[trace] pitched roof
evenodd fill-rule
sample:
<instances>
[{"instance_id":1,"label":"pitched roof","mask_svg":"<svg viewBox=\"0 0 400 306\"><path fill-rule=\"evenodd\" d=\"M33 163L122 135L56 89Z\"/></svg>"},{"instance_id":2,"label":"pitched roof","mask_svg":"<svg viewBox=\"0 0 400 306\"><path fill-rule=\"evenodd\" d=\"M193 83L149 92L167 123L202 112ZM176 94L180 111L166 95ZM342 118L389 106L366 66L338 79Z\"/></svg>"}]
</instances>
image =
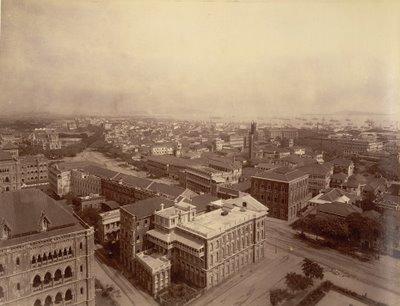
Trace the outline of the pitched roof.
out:
<instances>
[{"instance_id":1,"label":"pitched roof","mask_svg":"<svg viewBox=\"0 0 400 306\"><path fill-rule=\"evenodd\" d=\"M338 165L338 166L349 167L353 162L351 160L343 158L335 158L335 159L331 161L335 166Z\"/></svg>"},{"instance_id":2,"label":"pitched roof","mask_svg":"<svg viewBox=\"0 0 400 306\"><path fill-rule=\"evenodd\" d=\"M154 191L154 192L169 196L173 198L175 198L185 192L185 189L181 187L175 186L171 186L169 185L156 182L152 182L146 189Z\"/></svg>"},{"instance_id":3,"label":"pitched roof","mask_svg":"<svg viewBox=\"0 0 400 306\"><path fill-rule=\"evenodd\" d=\"M281 167L279 168L267 171L255 175L252 177L262 178L274 181L280 181L289 182L308 175L297 169L290 168L286 167Z\"/></svg>"},{"instance_id":4,"label":"pitched roof","mask_svg":"<svg viewBox=\"0 0 400 306\"><path fill-rule=\"evenodd\" d=\"M60 203L51 198L41 191L37 189L24 189L19 191L8 192L0 194L0 223L3 219L11 231L11 237L15 237L27 235L32 235L39 232L39 222L42 214L49 220L50 224L47 234L51 236L52 230L57 228L74 226L79 224L78 220L73 217L72 214L62 207Z\"/></svg>"},{"instance_id":5,"label":"pitched roof","mask_svg":"<svg viewBox=\"0 0 400 306\"><path fill-rule=\"evenodd\" d=\"M92 175L94 175L104 179L110 179L114 177L119 173L96 165L90 164L85 166L84 165L83 170L86 172Z\"/></svg>"},{"instance_id":6,"label":"pitched roof","mask_svg":"<svg viewBox=\"0 0 400 306\"><path fill-rule=\"evenodd\" d=\"M371 191L380 190L384 190L386 187L387 182L385 178L381 177L382 178L373 178L372 180L368 181L367 185L364 188L365 191Z\"/></svg>"},{"instance_id":7,"label":"pitched roof","mask_svg":"<svg viewBox=\"0 0 400 306\"><path fill-rule=\"evenodd\" d=\"M136 177L131 175L127 175L122 173L120 173L113 178L115 180L119 180L124 184L128 186L135 187L139 187L144 189L148 187L148 186L153 182L149 180L144 178Z\"/></svg>"},{"instance_id":8,"label":"pitched roof","mask_svg":"<svg viewBox=\"0 0 400 306\"><path fill-rule=\"evenodd\" d=\"M219 199L219 198L210 194L203 194L194 197L193 196L190 203L196 206L197 213L198 212L203 212L207 210L207 208L208 204Z\"/></svg>"},{"instance_id":9,"label":"pitched roof","mask_svg":"<svg viewBox=\"0 0 400 306\"><path fill-rule=\"evenodd\" d=\"M306 157L301 157L295 154L291 154L291 155L284 157L279 161L283 162L287 162L293 164L300 165L298 166L303 166L311 164L317 164L317 162L315 159Z\"/></svg>"},{"instance_id":10,"label":"pitched roof","mask_svg":"<svg viewBox=\"0 0 400 306\"><path fill-rule=\"evenodd\" d=\"M307 174L314 175L327 175L331 170L331 166L329 165L314 163L316 164L313 164L307 165L297 168Z\"/></svg>"},{"instance_id":11,"label":"pitched roof","mask_svg":"<svg viewBox=\"0 0 400 306\"><path fill-rule=\"evenodd\" d=\"M317 208L317 213L319 212L342 217L346 217L351 214L354 213L362 213L362 209L356 206L351 204L347 204L339 202L334 202L330 203L320 204Z\"/></svg>"},{"instance_id":12,"label":"pitched roof","mask_svg":"<svg viewBox=\"0 0 400 306\"><path fill-rule=\"evenodd\" d=\"M122 206L121 209L123 209L129 212L134 215L138 218L143 218L148 217L154 214L155 210L159 210L162 203L163 205L164 203L164 208L170 207L174 205L174 201L172 201L160 196L160 197L149 198L144 200L138 201L134 203Z\"/></svg>"},{"instance_id":13,"label":"pitched roof","mask_svg":"<svg viewBox=\"0 0 400 306\"><path fill-rule=\"evenodd\" d=\"M353 187L358 187L360 185L365 185L367 181L365 177L359 174L354 174L349 177L347 183L346 181L346 186Z\"/></svg>"}]
</instances>

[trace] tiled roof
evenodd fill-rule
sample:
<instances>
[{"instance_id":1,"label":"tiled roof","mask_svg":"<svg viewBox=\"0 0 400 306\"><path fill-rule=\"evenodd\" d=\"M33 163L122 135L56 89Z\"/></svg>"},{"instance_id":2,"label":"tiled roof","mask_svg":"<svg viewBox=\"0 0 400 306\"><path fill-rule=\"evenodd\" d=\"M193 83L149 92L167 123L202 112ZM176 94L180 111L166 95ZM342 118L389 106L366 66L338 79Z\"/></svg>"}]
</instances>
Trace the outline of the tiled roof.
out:
<instances>
[{"instance_id":1,"label":"tiled roof","mask_svg":"<svg viewBox=\"0 0 400 306\"><path fill-rule=\"evenodd\" d=\"M160 209L161 204L164 204L164 208L170 207L174 205L174 202L165 198L166 197L159 197L149 198L144 200L138 201L132 204L125 205L120 208L123 209L129 212L139 218L144 218L153 215L155 211Z\"/></svg>"},{"instance_id":2,"label":"tiled roof","mask_svg":"<svg viewBox=\"0 0 400 306\"><path fill-rule=\"evenodd\" d=\"M331 202L333 203L320 204L317 209L317 212L320 212L332 215L336 215L342 217L346 217L351 214L354 213L362 213L362 209L358 207L351 204L347 204L339 202Z\"/></svg>"},{"instance_id":3,"label":"tiled roof","mask_svg":"<svg viewBox=\"0 0 400 306\"><path fill-rule=\"evenodd\" d=\"M65 209L58 202L51 198L41 191L37 189L25 189L12 192L8 192L0 194L0 223L3 222L11 229L11 237L39 233L39 222L42 214L49 220L50 224L47 233L51 236L51 230L63 227L73 226L79 224L77 220Z\"/></svg>"},{"instance_id":4,"label":"tiled roof","mask_svg":"<svg viewBox=\"0 0 400 306\"><path fill-rule=\"evenodd\" d=\"M291 168L286 167L283 167L279 168L254 175L254 177L262 178L274 181L280 181L289 182L308 175L299 170Z\"/></svg>"},{"instance_id":5,"label":"tiled roof","mask_svg":"<svg viewBox=\"0 0 400 306\"><path fill-rule=\"evenodd\" d=\"M152 182L147 188L149 190L151 190L158 193L170 196L174 198L175 198L182 194L185 190L184 188L176 186L171 186L169 185L156 182Z\"/></svg>"},{"instance_id":6,"label":"tiled roof","mask_svg":"<svg viewBox=\"0 0 400 306\"><path fill-rule=\"evenodd\" d=\"M112 179L117 180L119 180L124 184L128 186L135 187L139 187L144 189L148 187L152 182L153 181L148 180L148 179L136 177L131 175L127 175L122 173L120 173Z\"/></svg>"}]
</instances>

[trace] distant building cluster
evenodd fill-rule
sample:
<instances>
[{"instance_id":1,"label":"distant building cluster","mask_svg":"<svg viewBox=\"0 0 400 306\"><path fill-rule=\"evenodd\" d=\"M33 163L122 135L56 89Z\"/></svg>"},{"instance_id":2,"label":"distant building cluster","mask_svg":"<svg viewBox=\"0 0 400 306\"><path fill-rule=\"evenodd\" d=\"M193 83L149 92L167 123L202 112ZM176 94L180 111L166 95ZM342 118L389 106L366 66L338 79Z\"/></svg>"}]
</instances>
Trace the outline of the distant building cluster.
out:
<instances>
[{"instance_id":1,"label":"distant building cluster","mask_svg":"<svg viewBox=\"0 0 400 306\"><path fill-rule=\"evenodd\" d=\"M282 119L281 124L268 124L254 121L249 124L208 121L196 122L166 120L88 117L56 120L17 131L10 128L0 129L0 305L48 305L59 304L94 305L94 280L93 265L95 245L118 261L124 273L155 298L166 292L177 278L189 286L206 290L218 285L240 270L264 259L268 244L267 223L276 218L284 224L309 216L342 220L355 213L392 221L391 231L400 237L398 224L400 195L399 178L395 172L399 167L399 131L361 127L357 130L347 122L342 126L336 121L318 123L301 120L301 129ZM107 162L75 161L53 156L47 153L73 146L93 134L93 128L99 137L89 149L104 155ZM395 239L387 249L390 255L400 254L400 241ZM26 148L40 148L42 154L30 154Z\"/></svg>"}]
</instances>

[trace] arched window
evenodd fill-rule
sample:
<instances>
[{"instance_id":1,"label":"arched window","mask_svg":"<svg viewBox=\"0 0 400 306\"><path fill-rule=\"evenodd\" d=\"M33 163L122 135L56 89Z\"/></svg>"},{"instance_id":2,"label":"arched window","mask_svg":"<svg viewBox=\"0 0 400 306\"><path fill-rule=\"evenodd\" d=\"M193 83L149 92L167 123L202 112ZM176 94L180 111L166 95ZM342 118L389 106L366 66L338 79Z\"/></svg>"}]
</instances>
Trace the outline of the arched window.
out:
<instances>
[{"instance_id":1,"label":"arched window","mask_svg":"<svg viewBox=\"0 0 400 306\"><path fill-rule=\"evenodd\" d=\"M72 291L69 289L68 289L65 294L65 300L67 301L72 300Z\"/></svg>"},{"instance_id":2,"label":"arched window","mask_svg":"<svg viewBox=\"0 0 400 306\"><path fill-rule=\"evenodd\" d=\"M65 247L64 250L63 255L66 256L67 254L67 249Z\"/></svg>"},{"instance_id":3,"label":"arched window","mask_svg":"<svg viewBox=\"0 0 400 306\"><path fill-rule=\"evenodd\" d=\"M58 255L57 256L57 251L54 251L53 254L53 258L56 259Z\"/></svg>"},{"instance_id":4,"label":"arched window","mask_svg":"<svg viewBox=\"0 0 400 306\"><path fill-rule=\"evenodd\" d=\"M19 266L20 264L20 260L18 256L16 259L16 265Z\"/></svg>"},{"instance_id":5,"label":"arched window","mask_svg":"<svg viewBox=\"0 0 400 306\"><path fill-rule=\"evenodd\" d=\"M37 299L34 304L34 306L41 306L42 304L41 305L41 300Z\"/></svg>"},{"instance_id":6,"label":"arched window","mask_svg":"<svg viewBox=\"0 0 400 306\"><path fill-rule=\"evenodd\" d=\"M33 281L33 287L35 287L35 288L40 286L41 284L41 277L38 275L36 275Z\"/></svg>"},{"instance_id":7,"label":"arched window","mask_svg":"<svg viewBox=\"0 0 400 306\"><path fill-rule=\"evenodd\" d=\"M49 284L51 282L52 278L52 276L50 272L47 272L44 277L44 284Z\"/></svg>"},{"instance_id":8,"label":"arched window","mask_svg":"<svg viewBox=\"0 0 400 306\"><path fill-rule=\"evenodd\" d=\"M62 277L62 273L60 269L57 269L54 275L54 281L57 281L61 279Z\"/></svg>"},{"instance_id":9,"label":"arched window","mask_svg":"<svg viewBox=\"0 0 400 306\"><path fill-rule=\"evenodd\" d=\"M33 255L31 263L34 264L36 263L36 257L34 256Z\"/></svg>"},{"instance_id":10,"label":"arched window","mask_svg":"<svg viewBox=\"0 0 400 306\"><path fill-rule=\"evenodd\" d=\"M42 261L41 256L42 255L38 255L37 262L41 262Z\"/></svg>"},{"instance_id":11,"label":"arched window","mask_svg":"<svg viewBox=\"0 0 400 306\"><path fill-rule=\"evenodd\" d=\"M0 301L3 297L4 299L4 291L2 287L0 285Z\"/></svg>"},{"instance_id":12,"label":"arched window","mask_svg":"<svg viewBox=\"0 0 400 306\"><path fill-rule=\"evenodd\" d=\"M3 265L1 263L0 266L0 275L3 274L5 270L4 269Z\"/></svg>"},{"instance_id":13,"label":"arched window","mask_svg":"<svg viewBox=\"0 0 400 306\"><path fill-rule=\"evenodd\" d=\"M9 178L7 176L4 181L6 182L10 182Z\"/></svg>"},{"instance_id":14,"label":"arched window","mask_svg":"<svg viewBox=\"0 0 400 306\"><path fill-rule=\"evenodd\" d=\"M62 251L60 249L58 255L60 257L62 257Z\"/></svg>"},{"instance_id":15,"label":"arched window","mask_svg":"<svg viewBox=\"0 0 400 306\"><path fill-rule=\"evenodd\" d=\"M66 270L65 268L64 277L67 278L72 277L72 270L70 266L67 266Z\"/></svg>"},{"instance_id":16,"label":"arched window","mask_svg":"<svg viewBox=\"0 0 400 306\"><path fill-rule=\"evenodd\" d=\"M45 301L44 305L47 306L51 306L53 304L51 296L47 296L45 300Z\"/></svg>"},{"instance_id":17,"label":"arched window","mask_svg":"<svg viewBox=\"0 0 400 306\"><path fill-rule=\"evenodd\" d=\"M73 248L69 247L68 254L72 254L72 249Z\"/></svg>"},{"instance_id":18,"label":"arched window","mask_svg":"<svg viewBox=\"0 0 400 306\"><path fill-rule=\"evenodd\" d=\"M59 304L62 303L62 294L59 292L58 292L55 297L55 304Z\"/></svg>"},{"instance_id":19,"label":"arched window","mask_svg":"<svg viewBox=\"0 0 400 306\"><path fill-rule=\"evenodd\" d=\"M48 255L48 259L51 260L52 260L53 257L51 252L49 252Z\"/></svg>"},{"instance_id":20,"label":"arched window","mask_svg":"<svg viewBox=\"0 0 400 306\"><path fill-rule=\"evenodd\" d=\"M43 256L43 261L47 261L47 255L45 253Z\"/></svg>"}]
</instances>

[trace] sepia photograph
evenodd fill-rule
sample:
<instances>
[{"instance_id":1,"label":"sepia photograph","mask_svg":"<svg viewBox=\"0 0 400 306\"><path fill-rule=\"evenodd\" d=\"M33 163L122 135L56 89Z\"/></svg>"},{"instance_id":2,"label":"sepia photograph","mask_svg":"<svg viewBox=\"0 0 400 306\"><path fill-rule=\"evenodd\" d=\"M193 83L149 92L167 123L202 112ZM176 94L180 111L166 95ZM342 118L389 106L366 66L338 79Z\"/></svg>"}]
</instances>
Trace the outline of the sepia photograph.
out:
<instances>
[{"instance_id":1,"label":"sepia photograph","mask_svg":"<svg viewBox=\"0 0 400 306\"><path fill-rule=\"evenodd\" d=\"M368 306L400 306L400 0L0 0L0 306Z\"/></svg>"}]
</instances>

